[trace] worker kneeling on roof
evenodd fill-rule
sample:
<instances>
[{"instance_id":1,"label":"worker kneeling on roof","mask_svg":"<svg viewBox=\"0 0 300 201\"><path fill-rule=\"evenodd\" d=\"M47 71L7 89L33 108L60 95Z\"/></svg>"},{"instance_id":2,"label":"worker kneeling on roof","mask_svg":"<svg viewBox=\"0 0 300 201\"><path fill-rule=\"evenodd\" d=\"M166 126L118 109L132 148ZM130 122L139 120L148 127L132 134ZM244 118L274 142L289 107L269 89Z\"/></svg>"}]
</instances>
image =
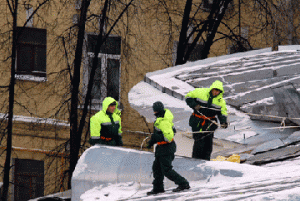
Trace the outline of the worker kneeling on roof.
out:
<instances>
[{"instance_id":1,"label":"worker kneeling on roof","mask_svg":"<svg viewBox=\"0 0 300 201\"><path fill-rule=\"evenodd\" d=\"M186 102L190 108L192 108L194 111L190 117L189 122L193 132L194 144L193 148L192 157L200 159L209 160L212 152L214 131L218 128L217 118L218 118L222 129L228 127L227 120L227 109L225 100L223 99L223 95L224 91L222 81L217 80L208 88L197 88L189 92L186 96Z\"/></svg>"}]
</instances>

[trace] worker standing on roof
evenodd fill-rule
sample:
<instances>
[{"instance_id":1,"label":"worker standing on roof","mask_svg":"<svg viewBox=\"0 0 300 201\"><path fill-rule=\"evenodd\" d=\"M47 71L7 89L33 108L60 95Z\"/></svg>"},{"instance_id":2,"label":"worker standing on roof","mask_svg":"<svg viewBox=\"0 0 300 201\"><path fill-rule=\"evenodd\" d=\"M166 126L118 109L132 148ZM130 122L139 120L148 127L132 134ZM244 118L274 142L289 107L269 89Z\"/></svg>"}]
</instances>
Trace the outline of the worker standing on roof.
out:
<instances>
[{"instance_id":1,"label":"worker standing on roof","mask_svg":"<svg viewBox=\"0 0 300 201\"><path fill-rule=\"evenodd\" d=\"M106 97L103 101L102 106L102 110L101 110L91 117L90 122L90 134L91 136L89 141L91 145L100 144L110 145L115 146L121 146L123 145L121 133L122 133L121 128L121 116L120 118L121 112L116 108L118 107L118 103L114 98L110 97Z\"/></svg>"},{"instance_id":2,"label":"worker standing on roof","mask_svg":"<svg viewBox=\"0 0 300 201\"><path fill-rule=\"evenodd\" d=\"M163 181L165 176L179 186L172 192L178 192L190 188L189 183L186 179L173 170L172 163L175 157L176 145L174 139L173 140L175 130L173 122L173 115L170 110L164 108L163 102L158 101L153 104L153 109L156 119L154 125L154 132L149 142L147 147L150 148L156 143L157 144L155 152L155 159L152 167L154 179L153 183L153 187L152 191L148 192L147 195L150 195L164 192L164 186Z\"/></svg>"},{"instance_id":3,"label":"worker standing on roof","mask_svg":"<svg viewBox=\"0 0 300 201\"><path fill-rule=\"evenodd\" d=\"M222 129L228 127L227 120L227 109L225 100L223 99L223 95L224 91L222 81L217 80L208 88L197 88L186 95L186 102L190 108L192 108L194 111L189 120L189 125L191 126L193 133L194 144L193 148L192 157L200 159L209 160L212 152L214 131L218 128L217 119L218 118ZM206 132L210 130L212 132Z\"/></svg>"}]
</instances>

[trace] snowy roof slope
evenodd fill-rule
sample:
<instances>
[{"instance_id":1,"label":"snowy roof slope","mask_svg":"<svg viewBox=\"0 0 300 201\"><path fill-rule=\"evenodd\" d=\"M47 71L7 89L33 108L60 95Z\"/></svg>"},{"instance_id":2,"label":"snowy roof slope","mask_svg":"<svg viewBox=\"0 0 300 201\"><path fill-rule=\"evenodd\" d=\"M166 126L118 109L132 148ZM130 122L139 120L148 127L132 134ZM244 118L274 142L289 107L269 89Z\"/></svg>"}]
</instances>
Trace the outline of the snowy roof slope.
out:
<instances>
[{"instance_id":1,"label":"snowy roof slope","mask_svg":"<svg viewBox=\"0 0 300 201\"><path fill-rule=\"evenodd\" d=\"M94 187L98 188L100 186L104 187L109 186L110 183L118 183L137 182L151 185L153 178L151 178L152 164L154 159L154 155L152 152L138 151L132 149L100 145L96 145L86 150L80 158L72 175L72 200L75 201L79 200L81 194ZM203 181L208 182L212 180L216 177L220 177L229 180L237 177L241 178L242 177L249 176L262 170L264 168L258 167L252 168L252 170L248 170L249 165L240 165L236 163L231 165L229 169L220 162L214 162L200 160L184 157L176 157L172 164L180 174L190 181ZM174 183L169 181L165 181L165 188L175 187Z\"/></svg>"},{"instance_id":2,"label":"snowy roof slope","mask_svg":"<svg viewBox=\"0 0 300 201\"><path fill-rule=\"evenodd\" d=\"M160 99L167 107L171 108L177 122L176 126L183 131L190 130L187 120L190 110L184 101L184 96L195 87L209 87L214 80L219 79L224 83L225 94L224 94L227 104L248 113L255 113L252 108L259 112L263 112L268 115L275 113L273 105L274 101L272 87L281 86L292 83L296 88L300 88L300 51L300 46L280 46L279 51L271 52L270 48L242 53L228 55L192 62L179 66L171 67L163 70L147 73L144 80L132 88L129 94L129 101L133 108L135 108L144 116L153 122L154 118L151 111L152 103ZM246 138L254 137L258 132L267 134L255 125L251 125L254 129L247 131L241 131L235 132L241 127L248 126L254 122L249 122L247 117L240 118L239 112L228 106L229 112L234 114L230 116L232 125L237 125L233 133L228 131L216 132L216 137L241 142ZM282 135L273 129L274 136L287 137ZM283 118L271 118L275 121L281 121ZM291 130L285 133L289 135L297 130ZM270 117L264 117L266 120ZM237 115L239 120L237 121ZM281 124L272 126L278 126Z\"/></svg>"},{"instance_id":3,"label":"snowy roof slope","mask_svg":"<svg viewBox=\"0 0 300 201\"><path fill-rule=\"evenodd\" d=\"M186 105L184 98L186 93L196 87L208 87L214 79L219 79L223 81L227 91L225 95L228 103L238 108L250 108L258 104L272 104L273 100L268 91L269 87L281 85L291 82L298 86L299 74L298 64L300 56L298 52L299 46L292 46L286 47L280 46L278 52L272 52L268 49L224 56L186 64L147 74L144 81L137 84L129 93L129 101L132 107L136 109L150 121L154 120L151 109L153 102L160 100L175 114L174 123L182 132L189 129L187 118L191 111ZM243 164L239 164L223 161L212 161L202 164L202 168L211 171L223 169L231 170L242 173L241 177L227 177L221 174L215 175L207 179L190 182L191 190L180 193L167 193L155 196L146 196L146 192L151 190L152 186L146 182L133 181L127 182L119 182L97 186L87 191L80 196L82 201L100 200L208 200L212 201L237 200L300 200L300 177L299 173L300 157L288 161L271 163L262 167ZM289 138L294 131L288 129L283 132L277 131L257 133L264 128L275 125L271 123L259 124L251 121L248 116L233 108L228 106L231 125L226 131L218 129L215 135L221 138L249 144L255 144L278 139L284 139L287 143L291 139L298 139L298 133ZM175 140L179 147L183 144ZM174 169L180 168L175 164ZM229 68L217 68L224 66ZM251 130L246 129L251 126ZM242 139L247 135L247 139Z\"/></svg>"},{"instance_id":4,"label":"snowy roof slope","mask_svg":"<svg viewBox=\"0 0 300 201\"><path fill-rule=\"evenodd\" d=\"M117 182L99 185L94 187L80 195L80 201L111 200L147 200L151 201L158 200L181 200L179 201L196 200L223 201L230 200L243 200L247 201L254 200L284 200L295 201L300 200L300 177L299 173L300 157L292 161L288 161L277 163L273 163L263 167L259 167L250 165L234 163L225 161L212 161L201 163L200 159L197 168L204 170L209 174L212 173L211 176L205 179L194 180L190 180L191 189L180 193L173 193L169 191L165 193L154 196L146 196L146 192L151 190L152 186L150 183L139 182L138 180L134 180L126 182ZM174 169L178 171L178 164L174 163ZM239 173L232 177L230 173ZM170 190L174 187L170 188L165 189ZM149 172L151 167L149 167ZM221 175L222 170L224 170Z\"/></svg>"},{"instance_id":5,"label":"snowy roof slope","mask_svg":"<svg viewBox=\"0 0 300 201\"><path fill-rule=\"evenodd\" d=\"M230 105L239 108L246 104L255 102L264 99L269 98L273 95L269 87L281 86L291 82L299 88L300 82L300 51L300 46L280 46L278 52L272 52L268 49L264 49L259 51L252 51L244 53L229 55L197 61L146 74L145 81L163 92L175 97L183 100L186 94L195 87L209 87L214 80L218 79L223 82L225 91L224 95Z\"/></svg>"}]
</instances>

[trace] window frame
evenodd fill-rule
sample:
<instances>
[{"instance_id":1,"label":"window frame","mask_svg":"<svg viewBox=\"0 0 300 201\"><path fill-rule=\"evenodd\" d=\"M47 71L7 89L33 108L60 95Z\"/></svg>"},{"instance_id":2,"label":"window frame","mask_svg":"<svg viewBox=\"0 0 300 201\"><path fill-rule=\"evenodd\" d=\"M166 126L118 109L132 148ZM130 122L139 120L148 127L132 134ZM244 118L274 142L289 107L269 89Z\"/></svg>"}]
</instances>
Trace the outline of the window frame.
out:
<instances>
[{"instance_id":1,"label":"window frame","mask_svg":"<svg viewBox=\"0 0 300 201\"><path fill-rule=\"evenodd\" d=\"M19 197L18 198L19 193L21 194L25 192L30 198L31 199L44 196L45 184L45 172L44 174L45 169L44 164L45 166L45 162L41 160L29 159L17 158L13 158L12 162L13 164L12 175L13 173L13 181L14 185L11 187L13 191L12 195L14 200L18 199ZM24 188L21 188L23 186L17 186L18 184L22 184L22 178L27 178L30 184L30 186L25 188L29 190L25 191L24 192ZM20 168L22 163L29 163L31 167L34 165L38 165L39 169L35 166L34 166L35 168L25 168L25 171L29 169L33 171L27 172L24 171L24 168ZM35 180L39 178L39 181ZM43 184L41 185L38 184Z\"/></svg>"},{"instance_id":2,"label":"window frame","mask_svg":"<svg viewBox=\"0 0 300 201\"><path fill-rule=\"evenodd\" d=\"M120 49L120 54L113 54L99 53L98 56L99 60L101 60L101 90L101 95L100 99L91 99L91 108L96 110L100 110L102 107L102 103L105 97L107 97L107 67L108 59L112 59L120 61L119 62L119 78L118 76L119 82L119 90L118 92L119 100L117 100L120 104L121 96L121 46ZM85 33L85 41L84 50L85 54L84 61L83 82L83 86L82 89L84 96L86 95L88 86L89 76L90 58L94 58L94 56L95 56L93 52L88 52L88 36L91 35L98 35L94 33ZM121 38L119 37L121 36L112 34L108 36L111 37L116 37Z\"/></svg>"},{"instance_id":3,"label":"window frame","mask_svg":"<svg viewBox=\"0 0 300 201\"><path fill-rule=\"evenodd\" d=\"M20 31L24 32L24 29L35 30L40 32L44 32L43 34L45 38L45 41L42 41L42 44L36 44L39 42L34 41L28 42L18 38L17 44L16 55L15 74L15 78L19 80L25 80L32 81L43 82L47 81L47 30L45 29L41 29L29 27L18 27L17 29L18 33ZM30 67L30 71L24 71L20 70L21 66L20 56L19 54L23 50L19 48L26 47L26 46L31 48L31 50L33 50L31 54L32 55L31 60L32 63ZM36 65L35 61L36 57L41 56L41 55L37 53L37 48L38 48L42 49L45 54L44 61L44 65L45 71L35 69Z\"/></svg>"},{"instance_id":4,"label":"window frame","mask_svg":"<svg viewBox=\"0 0 300 201\"><path fill-rule=\"evenodd\" d=\"M175 40L173 43L172 61L172 65L175 66L176 61L177 57L177 53L178 45L179 41ZM202 47L203 49L204 45L203 43L198 41L195 47L192 51L190 56L195 54L195 52L197 49L198 48ZM199 60L197 59L191 59L191 56L187 62L191 62ZM193 43L188 43L188 47L189 46Z\"/></svg>"}]
</instances>

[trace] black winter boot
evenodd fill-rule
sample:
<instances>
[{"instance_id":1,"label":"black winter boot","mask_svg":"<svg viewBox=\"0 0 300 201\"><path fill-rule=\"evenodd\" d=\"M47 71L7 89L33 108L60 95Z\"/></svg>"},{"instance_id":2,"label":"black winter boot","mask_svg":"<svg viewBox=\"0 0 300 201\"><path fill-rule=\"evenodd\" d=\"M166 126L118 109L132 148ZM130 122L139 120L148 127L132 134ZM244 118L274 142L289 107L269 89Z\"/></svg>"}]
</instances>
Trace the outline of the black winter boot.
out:
<instances>
[{"instance_id":1,"label":"black winter boot","mask_svg":"<svg viewBox=\"0 0 300 201\"><path fill-rule=\"evenodd\" d=\"M153 189L149 192L147 192L147 195L155 195L156 194L165 192L164 189Z\"/></svg>"},{"instance_id":2,"label":"black winter boot","mask_svg":"<svg viewBox=\"0 0 300 201\"><path fill-rule=\"evenodd\" d=\"M179 185L177 188L172 190L174 192L178 192L182 191L186 189L190 189L190 187L188 183L184 185Z\"/></svg>"}]
</instances>

